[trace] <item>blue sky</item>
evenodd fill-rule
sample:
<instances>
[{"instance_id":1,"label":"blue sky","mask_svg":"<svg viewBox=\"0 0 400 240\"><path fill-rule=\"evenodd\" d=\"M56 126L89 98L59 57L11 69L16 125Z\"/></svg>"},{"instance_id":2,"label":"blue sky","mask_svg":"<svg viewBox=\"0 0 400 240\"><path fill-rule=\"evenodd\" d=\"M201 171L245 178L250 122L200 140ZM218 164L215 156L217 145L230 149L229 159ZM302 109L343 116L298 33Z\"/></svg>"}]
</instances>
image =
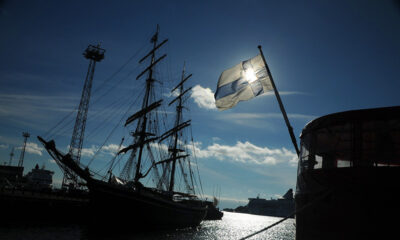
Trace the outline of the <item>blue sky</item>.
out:
<instances>
[{"instance_id":1,"label":"blue sky","mask_svg":"<svg viewBox=\"0 0 400 240\"><path fill-rule=\"evenodd\" d=\"M11 148L16 147L14 165L18 162L23 131L31 132L24 164L28 170L37 163L55 171L55 182L61 181L59 171L35 137L44 134L78 105L88 63L81 55L87 45L101 43L106 50L105 59L97 65L93 89L92 100L84 146L83 162L88 161L107 135L111 125L99 125L101 119L112 113L112 126L119 121L121 115L112 111L143 89L134 78L144 68L136 63L150 48L148 41L154 32L157 23L161 28L161 37L170 39L162 51L168 54L156 75L164 82L163 88L168 90L179 80L184 60L188 72L194 74L189 83L194 88L188 101L198 164L205 194L211 196L217 188L221 188L221 207L233 207L246 204L247 197L276 197L295 187L297 164L295 152L274 95L267 94L246 102L241 102L232 109L220 112L213 106L213 98L218 78L222 71L258 54L257 46L261 45L297 137L306 123L317 117L334 112L356 109L399 105L399 85L398 72L400 65L400 5L394 1L136 1L0 1L0 126L0 162L8 162ZM72 131L66 127L55 138L61 149L67 149ZM119 138L111 137L101 158L112 157L113 147L119 144ZM131 61L115 77L109 78L132 57ZM105 132L94 132L100 126ZM111 86L116 86L105 96Z\"/></svg>"}]
</instances>

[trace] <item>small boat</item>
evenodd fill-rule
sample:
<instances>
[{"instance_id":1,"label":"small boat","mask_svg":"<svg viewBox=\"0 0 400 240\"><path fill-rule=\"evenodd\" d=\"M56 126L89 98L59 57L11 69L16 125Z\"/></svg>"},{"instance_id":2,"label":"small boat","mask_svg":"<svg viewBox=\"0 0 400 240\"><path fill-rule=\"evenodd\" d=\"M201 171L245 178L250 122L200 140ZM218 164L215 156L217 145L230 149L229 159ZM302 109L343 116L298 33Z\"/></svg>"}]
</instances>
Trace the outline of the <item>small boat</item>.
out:
<instances>
[{"instance_id":1,"label":"small boat","mask_svg":"<svg viewBox=\"0 0 400 240\"><path fill-rule=\"evenodd\" d=\"M205 201L205 202L207 206L207 213L204 219L205 220L221 220L223 216L223 212L219 210L218 205L219 202L217 198L215 197L214 196L213 201Z\"/></svg>"},{"instance_id":2,"label":"small boat","mask_svg":"<svg viewBox=\"0 0 400 240\"><path fill-rule=\"evenodd\" d=\"M301 152L298 167L297 189L295 198L296 206L296 240L329 239L384 239L398 235L398 223L397 218L400 214L400 206L398 198L400 174L400 106L358 110L336 113L317 118L306 125L301 134Z\"/></svg>"}]
</instances>

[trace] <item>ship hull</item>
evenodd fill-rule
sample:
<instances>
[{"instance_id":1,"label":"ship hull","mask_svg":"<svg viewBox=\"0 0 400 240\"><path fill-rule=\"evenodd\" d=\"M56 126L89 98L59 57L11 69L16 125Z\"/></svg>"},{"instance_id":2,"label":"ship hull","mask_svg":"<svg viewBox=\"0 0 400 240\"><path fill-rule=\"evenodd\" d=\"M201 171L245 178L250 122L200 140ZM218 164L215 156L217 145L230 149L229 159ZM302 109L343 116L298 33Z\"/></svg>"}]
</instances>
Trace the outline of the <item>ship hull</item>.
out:
<instances>
[{"instance_id":1,"label":"ship hull","mask_svg":"<svg viewBox=\"0 0 400 240\"><path fill-rule=\"evenodd\" d=\"M89 196L85 193L70 193L50 191L41 191L26 189L10 189L4 188L0 190L0 210L1 216L0 221L2 225L26 223L27 224L39 224L44 223L48 224L63 223L84 223L88 214L87 210L89 205Z\"/></svg>"},{"instance_id":2,"label":"ship hull","mask_svg":"<svg viewBox=\"0 0 400 240\"><path fill-rule=\"evenodd\" d=\"M149 188L143 188L139 190L127 189L124 187L96 180L88 182L88 186L90 191L90 211L93 218L91 222L97 225L105 223L107 226L120 227L128 226L132 229L140 230L147 229L174 229L198 226L205 217L207 209L203 206L201 201L175 201ZM104 222L105 218L109 221ZM126 216L129 221L125 220Z\"/></svg>"},{"instance_id":3,"label":"ship hull","mask_svg":"<svg viewBox=\"0 0 400 240\"><path fill-rule=\"evenodd\" d=\"M400 214L400 206L397 195L400 189L399 183L400 167L376 167L374 168L342 168L325 170L321 169L300 173L298 180L298 191L295 198L296 206L296 240L331 239L382 239L397 233L397 218Z\"/></svg>"},{"instance_id":4,"label":"ship hull","mask_svg":"<svg viewBox=\"0 0 400 240\"><path fill-rule=\"evenodd\" d=\"M249 204L247 205L249 214L278 217L287 217L294 213L294 206L295 205L293 200L279 199L271 200L261 199L251 198L253 199L249 199Z\"/></svg>"},{"instance_id":5,"label":"ship hull","mask_svg":"<svg viewBox=\"0 0 400 240\"><path fill-rule=\"evenodd\" d=\"M72 159L69 154L64 155L56 149L54 141L45 142L42 138L38 137L50 154L85 181L88 188L90 197L89 206L89 223L100 230L99 226L104 226L103 230L112 229L116 227L127 227L131 230L156 229L174 229L198 226L204 218L207 212L207 208L204 202L192 195L174 192L168 192L145 187L138 182L129 186L127 185L98 180L93 178L88 168L84 169ZM172 195L176 195L176 198Z\"/></svg>"},{"instance_id":6,"label":"ship hull","mask_svg":"<svg viewBox=\"0 0 400 240\"><path fill-rule=\"evenodd\" d=\"M221 220L223 216L223 212L219 211L219 209L214 206L213 202L206 202L207 208L207 213L204 219L205 220Z\"/></svg>"}]
</instances>

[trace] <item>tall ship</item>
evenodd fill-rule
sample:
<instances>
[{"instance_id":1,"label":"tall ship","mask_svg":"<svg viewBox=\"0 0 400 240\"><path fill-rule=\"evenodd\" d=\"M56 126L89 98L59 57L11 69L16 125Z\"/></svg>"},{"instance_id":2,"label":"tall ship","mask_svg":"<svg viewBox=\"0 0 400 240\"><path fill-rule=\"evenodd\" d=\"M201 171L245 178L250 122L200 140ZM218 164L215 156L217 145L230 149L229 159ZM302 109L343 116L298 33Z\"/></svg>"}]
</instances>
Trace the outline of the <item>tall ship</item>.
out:
<instances>
[{"instance_id":1,"label":"tall ship","mask_svg":"<svg viewBox=\"0 0 400 240\"><path fill-rule=\"evenodd\" d=\"M159 29L157 25L157 31L151 39L152 50L139 61L139 64L148 60L149 64L135 79L139 80L146 75L145 88L140 109L125 120L125 127L134 126L134 130L130 132L131 144L123 147L122 140L116 156L110 160L110 168L105 176L94 175L93 171L75 159L70 152L66 154L57 149L54 140L47 141L42 138L38 137L54 160L64 166L71 173L83 180L89 191L90 199L89 209L92 220L95 224L116 225L127 225L135 229L154 228L173 229L198 226L205 217L207 210L205 203L196 195L195 188L196 176L190 158L189 148L193 140L189 141L185 138L188 128L191 124L191 120L185 119L183 113L187 108L183 105L188 98L187 94L191 88L184 89L184 85L191 75L186 76L185 69L183 69L180 82L172 89L171 94L176 97L167 105L175 107L175 120L172 128L164 132L160 132L161 119L159 115L163 100L159 98L155 89L155 84L161 81L154 78L155 67L167 54L157 58L156 53L168 40L158 43ZM119 173L115 171L116 157L123 155L127 157L122 169ZM131 216L135 218L134 223L122 219ZM177 181L178 172L181 185L178 190Z\"/></svg>"},{"instance_id":2,"label":"tall ship","mask_svg":"<svg viewBox=\"0 0 400 240\"><path fill-rule=\"evenodd\" d=\"M298 168L297 186L295 199L296 205L296 239L388 239L397 235L398 227L397 219L400 214L400 206L398 198L400 174L400 106L358 110L335 113L318 118L306 125L301 134L301 151Z\"/></svg>"}]
</instances>

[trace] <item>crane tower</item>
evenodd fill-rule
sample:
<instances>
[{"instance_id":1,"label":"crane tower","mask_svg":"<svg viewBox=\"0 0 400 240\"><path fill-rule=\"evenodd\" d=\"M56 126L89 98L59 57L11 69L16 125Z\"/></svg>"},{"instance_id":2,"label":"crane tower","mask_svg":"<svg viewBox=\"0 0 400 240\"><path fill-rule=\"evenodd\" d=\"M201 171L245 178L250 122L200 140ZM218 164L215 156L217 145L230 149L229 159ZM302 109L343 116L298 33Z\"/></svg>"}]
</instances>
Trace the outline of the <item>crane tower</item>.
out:
<instances>
[{"instance_id":1,"label":"crane tower","mask_svg":"<svg viewBox=\"0 0 400 240\"><path fill-rule=\"evenodd\" d=\"M99 62L104 59L105 50L101 48L99 43L97 46L89 45L83 54L86 59L89 59L89 65L83 89L74 127L69 150L69 153L74 160L79 163L80 162L81 152L83 144L84 134L85 129L88 110L90 97L96 62ZM77 175L69 172L64 172L64 176L62 186L65 187L67 186L72 187L78 187Z\"/></svg>"},{"instance_id":2,"label":"crane tower","mask_svg":"<svg viewBox=\"0 0 400 240\"><path fill-rule=\"evenodd\" d=\"M24 137L24 142L20 157L19 161L18 166L21 167L23 166L24 156L26 148L27 137L28 139L30 136L30 134L26 132L23 132L22 136Z\"/></svg>"}]
</instances>

